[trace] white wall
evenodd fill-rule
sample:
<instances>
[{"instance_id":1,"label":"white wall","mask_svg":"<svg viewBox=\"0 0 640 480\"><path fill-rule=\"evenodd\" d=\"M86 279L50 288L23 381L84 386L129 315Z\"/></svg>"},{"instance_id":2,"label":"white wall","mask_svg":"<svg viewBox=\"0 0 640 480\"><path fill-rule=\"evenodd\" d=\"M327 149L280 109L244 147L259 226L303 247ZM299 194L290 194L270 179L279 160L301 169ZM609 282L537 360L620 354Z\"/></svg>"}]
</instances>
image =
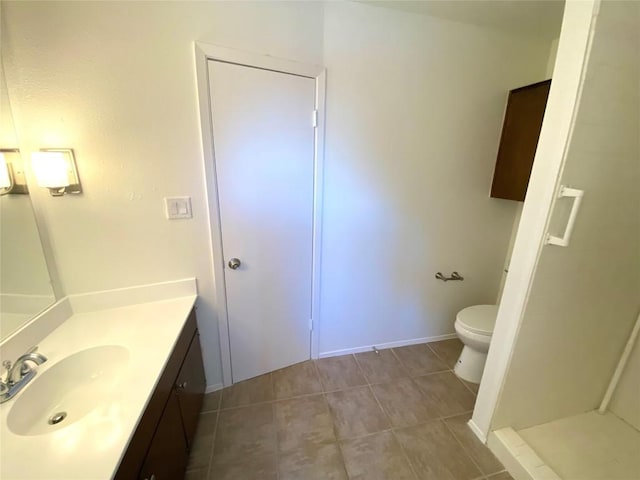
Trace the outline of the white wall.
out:
<instances>
[{"instance_id":1,"label":"white wall","mask_svg":"<svg viewBox=\"0 0 640 480\"><path fill-rule=\"evenodd\" d=\"M5 39L2 46L17 127L25 150L57 146L72 147L75 151L84 193L76 198L52 198L41 188L32 195L40 205L55 255L63 290L68 294L136 285L197 276L200 296L198 314L208 385L222 382L208 227L194 65L193 41L202 41L315 64L322 64L322 5L314 3L186 2L2 2ZM194 219L169 221L164 218L163 196L191 195Z\"/></svg>"},{"instance_id":2,"label":"white wall","mask_svg":"<svg viewBox=\"0 0 640 480\"><path fill-rule=\"evenodd\" d=\"M488 198L508 90L544 79L549 45L467 25L360 4L331 2L326 5L324 51L328 77L324 220L322 270L320 351L326 353L356 347L453 333L455 313L467 305L495 302L517 202ZM433 278L437 270L448 274L457 269L466 281L444 283Z\"/></svg>"},{"instance_id":3,"label":"white wall","mask_svg":"<svg viewBox=\"0 0 640 480\"><path fill-rule=\"evenodd\" d=\"M499 404L492 422L493 430L507 425L522 428L590 410L598 406L638 313L640 286L640 250L637 245L640 234L640 191L637 187L640 181L638 130L640 132L639 51L638 25L640 5L634 2L602 2L596 22L595 34L561 183L584 189L586 193L569 248L546 246L540 258ZM627 377L617 395L612 410L631 423L638 420L637 380ZM561 232L566 221L566 200L561 200L554 211L550 228L553 233ZM637 375L636 358L633 365L625 375Z\"/></svg>"}]
</instances>

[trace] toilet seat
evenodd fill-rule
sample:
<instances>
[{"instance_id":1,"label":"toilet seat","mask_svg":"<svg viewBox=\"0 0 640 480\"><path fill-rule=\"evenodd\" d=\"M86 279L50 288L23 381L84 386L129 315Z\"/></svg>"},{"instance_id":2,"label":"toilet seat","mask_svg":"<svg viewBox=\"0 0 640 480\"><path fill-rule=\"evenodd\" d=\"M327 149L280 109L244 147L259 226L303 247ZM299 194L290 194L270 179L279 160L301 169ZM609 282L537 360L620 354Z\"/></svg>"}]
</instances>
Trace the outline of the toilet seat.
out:
<instances>
[{"instance_id":1,"label":"toilet seat","mask_svg":"<svg viewBox=\"0 0 640 480\"><path fill-rule=\"evenodd\" d=\"M456 323L462 328L476 334L481 335L491 336L493 332L498 310L498 305L475 305L464 309L459 312L456 317Z\"/></svg>"}]
</instances>

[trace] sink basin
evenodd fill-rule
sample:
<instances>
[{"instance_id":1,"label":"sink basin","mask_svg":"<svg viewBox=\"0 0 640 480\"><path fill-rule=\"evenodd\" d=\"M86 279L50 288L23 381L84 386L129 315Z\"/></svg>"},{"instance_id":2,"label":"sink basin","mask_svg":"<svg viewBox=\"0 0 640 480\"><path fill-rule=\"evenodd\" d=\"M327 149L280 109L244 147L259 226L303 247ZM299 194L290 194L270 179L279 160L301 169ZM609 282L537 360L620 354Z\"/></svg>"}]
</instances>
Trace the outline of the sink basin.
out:
<instances>
[{"instance_id":1,"label":"sink basin","mask_svg":"<svg viewBox=\"0 0 640 480\"><path fill-rule=\"evenodd\" d=\"M37 374L20 395L16 397L7 418L8 427L14 433L20 435L38 435L48 433L69 426L96 409L107 404L118 385L126 366L129 362L129 352L125 347L114 345L105 345L80 351L61 360L41 374Z\"/></svg>"}]
</instances>

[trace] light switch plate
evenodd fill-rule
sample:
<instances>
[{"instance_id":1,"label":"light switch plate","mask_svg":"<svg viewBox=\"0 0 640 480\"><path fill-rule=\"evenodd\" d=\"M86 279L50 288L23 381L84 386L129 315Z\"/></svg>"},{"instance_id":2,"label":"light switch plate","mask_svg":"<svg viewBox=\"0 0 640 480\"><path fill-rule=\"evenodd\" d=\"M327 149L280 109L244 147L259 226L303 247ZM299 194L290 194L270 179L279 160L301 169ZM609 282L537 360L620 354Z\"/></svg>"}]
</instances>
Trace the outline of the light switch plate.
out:
<instances>
[{"instance_id":1,"label":"light switch plate","mask_svg":"<svg viewBox=\"0 0 640 480\"><path fill-rule=\"evenodd\" d=\"M191 198L187 196L185 197L165 197L165 212L168 219L177 219L192 218Z\"/></svg>"}]
</instances>

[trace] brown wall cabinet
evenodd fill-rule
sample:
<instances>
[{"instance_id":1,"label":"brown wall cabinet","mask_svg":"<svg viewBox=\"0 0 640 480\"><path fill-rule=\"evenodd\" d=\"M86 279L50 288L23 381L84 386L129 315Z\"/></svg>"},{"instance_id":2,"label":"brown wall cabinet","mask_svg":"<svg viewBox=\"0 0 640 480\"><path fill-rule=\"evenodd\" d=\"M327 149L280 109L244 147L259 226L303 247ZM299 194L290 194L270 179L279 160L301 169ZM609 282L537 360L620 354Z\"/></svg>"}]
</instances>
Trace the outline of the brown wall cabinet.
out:
<instances>
[{"instance_id":1,"label":"brown wall cabinet","mask_svg":"<svg viewBox=\"0 0 640 480\"><path fill-rule=\"evenodd\" d=\"M149 480L174 480L183 479L202 404L205 387L204 370L195 314L192 310L156 387L138 425L114 478L120 480L144 479Z\"/></svg>"},{"instance_id":2,"label":"brown wall cabinet","mask_svg":"<svg viewBox=\"0 0 640 480\"><path fill-rule=\"evenodd\" d=\"M547 101L551 80L541 82L515 89L510 91L508 98L502 133L496 163L490 197L524 201L539 137Z\"/></svg>"}]
</instances>

